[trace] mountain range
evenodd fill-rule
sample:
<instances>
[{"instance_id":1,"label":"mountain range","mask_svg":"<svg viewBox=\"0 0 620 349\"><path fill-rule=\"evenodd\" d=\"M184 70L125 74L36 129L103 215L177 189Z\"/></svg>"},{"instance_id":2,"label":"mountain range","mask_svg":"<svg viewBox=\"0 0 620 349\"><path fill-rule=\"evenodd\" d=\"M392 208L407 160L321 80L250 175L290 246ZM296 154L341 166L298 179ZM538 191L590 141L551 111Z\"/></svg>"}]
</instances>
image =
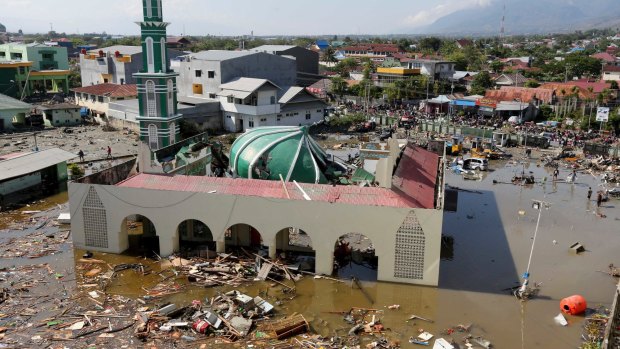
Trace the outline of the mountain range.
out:
<instances>
[{"instance_id":1,"label":"mountain range","mask_svg":"<svg viewBox=\"0 0 620 349\"><path fill-rule=\"evenodd\" d=\"M420 34L465 35L499 35L502 17L505 12L505 21L504 26L506 35L524 34L536 34L570 32L595 28L620 27L620 0L493 0L490 4L457 11L440 18L430 25L418 28L415 33Z\"/></svg>"}]
</instances>

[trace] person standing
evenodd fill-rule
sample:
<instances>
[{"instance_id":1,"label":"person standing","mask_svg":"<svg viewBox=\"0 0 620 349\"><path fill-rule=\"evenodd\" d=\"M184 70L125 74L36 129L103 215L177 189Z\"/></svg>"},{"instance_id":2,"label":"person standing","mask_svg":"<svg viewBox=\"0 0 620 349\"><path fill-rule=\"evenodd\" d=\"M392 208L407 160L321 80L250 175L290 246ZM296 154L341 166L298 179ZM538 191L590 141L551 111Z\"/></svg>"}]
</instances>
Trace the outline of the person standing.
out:
<instances>
[{"instance_id":1,"label":"person standing","mask_svg":"<svg viewBox=\"0 0 620 349\"><path fill-rule=\"evenodd\" d=\"M557 181L558 175L559 175L559 171L557 167L556 167L553 172L553 180L556 181Z\"/></svg>"},{"instance_id":2,"label":"person standing","mask_svg":"<svg viewBox=\"0 0 620 349\"><path fill-rule=\"evenodd\" d=\"M111 151L112 151L110 146L108 146L107 149L107 158L112 158Z\"/></svg>"},{"instance_id":3,"label":"person standing","mask_svg":"<svg viewBox=\"0 0 620 349\"><path fill-rule=\"evenodd\" d=\"M78 155L81 163L82 162L84 161L84 154L83 150L80 149L78 153Z\"/></svg>"},{"instance_id":4,"label":"person standing","mask_svg":"<svg viewBox=\"0 0 620 349\"><path fill-rule=\"evenodd\" d=\"M587 193L587 199L590 200L591 198L592 193L592 189L590 186Z\"/></svg>"},{"instance_id":5,"label":"person standing","mask_svg":"<svg viewBox=\"0 0 620 349\"><path fill-rule=\"evenodd\" d=\"M600 207L603 199L603 196L601 192L599 190L597 197L597 207Z\"/></svg>"}]
</instances>

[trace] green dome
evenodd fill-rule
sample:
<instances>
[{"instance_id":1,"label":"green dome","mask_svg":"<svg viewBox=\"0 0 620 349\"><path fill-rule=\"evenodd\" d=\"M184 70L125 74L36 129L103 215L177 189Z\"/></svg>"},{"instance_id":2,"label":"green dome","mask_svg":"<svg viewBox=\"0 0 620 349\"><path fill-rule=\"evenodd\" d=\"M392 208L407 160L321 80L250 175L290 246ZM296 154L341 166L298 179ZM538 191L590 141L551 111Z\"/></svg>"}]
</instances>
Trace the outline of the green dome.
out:
<instances>
[{"instance_id":1,"label":"green dome","mask_svg":"<svg viewBox=\"0 0 620 349\"><path fill-rule=\"evenodd\" d=\"M271 180L280 180L280 174L285 181L296 181L306 183L328 183L324 172L329 166L328 156L320 147L313 138L308 135L307 128L303 127L260 127L249 130L237 138L231 147L230 158L230 163L233 174L243 178Z\"/></svg>"}]
</instances>

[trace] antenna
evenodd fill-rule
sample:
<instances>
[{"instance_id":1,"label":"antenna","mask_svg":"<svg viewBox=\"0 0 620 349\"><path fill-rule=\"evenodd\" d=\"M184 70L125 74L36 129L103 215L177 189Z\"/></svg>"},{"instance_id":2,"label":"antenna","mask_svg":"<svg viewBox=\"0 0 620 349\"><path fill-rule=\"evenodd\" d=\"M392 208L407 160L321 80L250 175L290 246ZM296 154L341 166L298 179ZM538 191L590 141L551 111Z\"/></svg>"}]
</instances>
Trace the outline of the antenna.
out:
<instances>
[{"instance_id":1,"label":"antenna","mask_svg":"<svg viewBox=\"0 0 620 349\"><path fill-rule=\"evenodd\" d=\"M506 5L504 1L503 7L503 11L501 20L500 33L500 40L503 44L504 41L505 35L505 19Z\"/></svg>"}]
</instances>

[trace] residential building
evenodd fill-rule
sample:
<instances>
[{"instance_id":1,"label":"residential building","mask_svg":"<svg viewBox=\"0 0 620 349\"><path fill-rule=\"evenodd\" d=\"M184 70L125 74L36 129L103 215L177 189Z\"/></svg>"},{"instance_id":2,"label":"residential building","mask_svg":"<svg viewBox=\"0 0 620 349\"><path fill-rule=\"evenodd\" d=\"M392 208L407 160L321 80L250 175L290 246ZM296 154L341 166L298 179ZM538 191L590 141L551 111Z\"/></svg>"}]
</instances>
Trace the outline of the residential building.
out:
<instances>
[{"instance_id":1,"label":"residential building","mask_svg":"<svg viewBox=\"0 0 620 349\"><path fill-rule=\"evenodd\" d=\"M225 84L220 85L221 90L218 94L224 118L224 129L229 132L242 132L248 129L260 126L267 126L271 123L275 124L275 117L280 111L280 106L277 101L278 91L282 89L270 81L263 79L245 78L241 78Z\"/></svg>"},{"instance_id":2,"label":"residential building","mask_svg":"<svg viewBox=\"0 0 620 349\"><path fill-rule=\"evenodd\" d=\"M532 103L536 105L545 104L552 104L555 99L555 93L553 90L542 88L535 88L515 87L503 86L498 90L487 90L485 94L485 100L492 100L498 102L502 101L511 102L515 101L525 103Z\"/></svg>"},{"instance_id":3,"label":"residential building","mask_svg":"<svg viewBox=\"0 0 620 349\"><path fill-rule=\"evenodd\" d=\"M419 69L420 74L426 75L430 77L431 82L442 79L448 80L452 78L455 73L455 63L450 61L435 60L427 59L410 59L402 63L404 68L411 69Z\"/></svg>"},{"instance_id":4,"label":"residential building","mask_svg":"<svg viewBox=\"0 0 620 349\"><path fill-rule=\"evenodd\" d=\"M14 124L25 123L26 116L30 113L32 106L29 104L13 98L4 94L0 94L0 132L9 132L14 130Z\"/></svg>"},{"instance_id":5,"label":"residential building","mask_svg":"<svg viewBox=\"0 0 620 349\"><path fill-rule=\"evenodd\" d=\"M65 47L51 46L37 43L25 44L8 43L0 45L0 61L32 62L32 70L36 71L57 70L69 70L67 50Z\"/></svg>"},{"instance_id":6,"label":"residential building","mask_svg":"<svg viewBox=\"0 0 620 349\"><path fill-rule=\"evenodd\" d=\"M263 52L210 50L191 54L183 58L178 67L179 76L178 85L178 98L179 102L193 105L211 101L219 100L218 94L221 90L221 85L243 77L268 80L283 89L294 86L297 80L297 65L295 59Z\"/></svg>"},{"instance_id":7,"label":"residential building","mask_svg":"<svg viewBox=\"0 0 620 349\"><path fill-rule=\"evenodd\" d=\"M286 45L263 45L249 50L252 52L260 52L269 53L280 56L287 56L294 57L296 61L298 77L297 78L297 85L303 86L307 86L319 80L319 53L298 46Z\"/></svg>"},{"instance_id":8,"label":"residential building","mask_svg":"<svg viewBox=\"0 0 620 349\"><path fill-rule=\"evenodd\" d=\"M80 125L82 122L79 105L68 103L57 103L55 104L47 104L37 105L34 107L37 114L42 114L44 119L45 126L55 127Z\"/></svg>"},{"instance_id":9,"label":"residential building","mask_svg":"<svg viewBox=\"0 0 620 349\"><path fill-rule=\"evenodd\" d=\"M187 48L191 45L191 41L185 37L179 36L169 36L168 38L167 36L166 44L169 49L178 49L183 50Z\"/></svg>"},{"instance_id":10,"label":"residential building","mask_svg":"<svg viewBox=\"0 0 620 349\"><path fill-rule=\"evenodd\" d=\"M6 33L6 26L4 26L1 22L0 24L0 33Z\"/></svg>"},{"instance_id":11,"label":"residential building","mask_svg":"<svg viewBox=\"0 0 620 349\"><path fill-rule=\"evenodd\" d=\"M101 121L106 117L109 109L109 104L116 101L137 98L138 94L136 85L132 84L124 85L106 83L103 84L88 86L77 88L71 90L74 94L76 103L82 107L88 108L92 116Z\"/></svg>"},{"instance_id":12,"label":"residential building","mask_svg":"<svg viewBox=\"0 0 620 349\"><path fill-rule=\"evenodd\" d=\"M455 41L456 46L460 49L462 49L466 47L471 46L474 44L472 40L468 39L459 39Z\"/></svg>"},{"instance_id":13,"label":"residential building","mask_svg":"<svg viewBox=\"0 0 620 349\"><path fill-rule=\"evenodd\" d=\"M47 93L68 92L68 78L70 73L68 66L67 49L63 47L54 47L37 44L18 44L10 43L0 45L0 92L21 99L27 97L36 92Z\"/></svg>"},{"instance_id":14,"label":"residential building","mask_svg":"<svg viewBox=\"0 0 620 349\"><path fill-rule=\"evenodd\" d=\"M378 67L376 73L373 77L374 83L377 86L382 87L386 87L392 84L397 81L401 81L416 75L420 75L420 69L418 68L410 69L402 67Z\"/></svg>"},{"instance_id":15,"label":"residential building","mask_svg":"<svg viewBox=\"0 0 620 349\"><path fill-rule=\"evenodd\" d=\"M519 73L509 74L506 73L498 75L494 80L495 85L500 87L503 86L514 86L521 87L525 85L528 80L526 77Z\"/></svg>"},{"instance_id":16,"label":"residential building","mask_svg":"<svg viewBox=\"0 0 620 349\"><path fill-rule=\"evenodd\" d=\"M600 60L607 65L617 65L618 60L616 56L611 54L607 52L602 52L591 55L592 58L595 58Z\"/></svg>"},{"instance_id":17,"label":"residential building","mask_svg":"<svg viewBox=\"0 0 620 349\"><path fill-rule=\"evenodd\" d=\"M62 189L66 189L67 181L67 167L66 162L71 159L76 158L77 154L67 152L58 148L44 150L27 153L17 153L0 156L0 207L5 205L35 198L42 194L50 194Z\"/></svg>"},{"instance_id":18,"label":"residential building","mask_svg":"<svg viewBox=\"0 0 620 349\"><path fill-rule=\"evenodd\" d=\"M607 65L603 66L603 74L602 79L605 81L620 81L620 66L610 65Z\"/></svg>"},{"instance_id":19,"label":"residential building","mask_svg":"<svg viewBox=\"0 0 620 349\"><path fill-rule=\"evenodd\" d=\"M357 45L348 46L340 48L340 49L346 57L351 58L368 58L376 62L382 62L386 58L398 53L405 53L395 44L359 44Z\"/></svg>"},{"instance_id":20,"label":"residential building","mask_svg":"<svg viewBox=\"0 0 620 349\"><path fill-rule=\"evenodd\" d=\"M80 69L82 86L87 86L105 83L120 84L136 84L133 74L138 73L143 64L143 59L142 48L139 46L128 46L118 45L99 49L93 49L89 51L83 49L80 54ZM174 50L168 50L168 54L172 59L180 56L184 53Z\"/></svg>"},{"instance_id":21,"label":"residential building","mask_svg":"<svg viewBox=\"0 0 620 349\"><path fill-rule=\"evenodd\" d=\"M280 106L280 114L276 115L275 125L285 125L289 126L302 125L309 125L318 123L324 120L325 111L328 104L311 93L305 88L296 86L288 89L279 100Z\"/></svg>"},{"instance_id":22,"label":"residential building","mask_svg":"<svg viewBox=\"0 0 620 349\"><path fill-rule=\"evenodd\" d=\"M306 88L306 89L314 95L322 99L323 99L327 98L328 94L328 93L332 93L333 83L331 79L325 78L318 81L312 85Z\"/></svg>"}]
</instances>

